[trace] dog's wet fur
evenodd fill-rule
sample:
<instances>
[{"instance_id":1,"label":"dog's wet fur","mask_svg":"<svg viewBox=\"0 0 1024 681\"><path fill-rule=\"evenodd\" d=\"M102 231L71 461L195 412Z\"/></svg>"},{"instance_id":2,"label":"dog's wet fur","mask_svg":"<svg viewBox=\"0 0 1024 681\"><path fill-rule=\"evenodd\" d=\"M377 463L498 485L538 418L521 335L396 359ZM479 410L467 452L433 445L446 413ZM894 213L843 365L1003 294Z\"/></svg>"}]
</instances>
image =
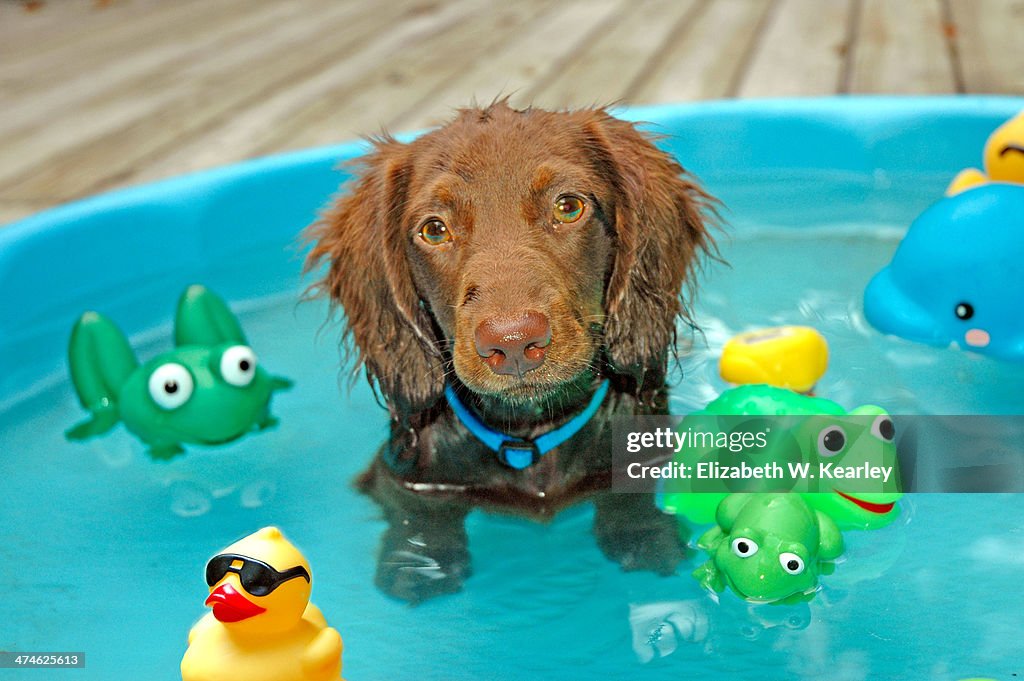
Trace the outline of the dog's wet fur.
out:
<instances>
[{"instance_id":1,"label":"dog's wet fur","mask_svg":"<svg viewBox=\"0 0 1024 681\"><path fill-rule=\"evenodd\" d=\"M692 290L694 268L713 245L707 230L714 202L674 159L633 126L599 109L553 112L536 109L516 110L501 100L484 108L461 109L454 121L405 145L387 136L375 139L350 188L309 232L313 245L307 265L312 271L327 266L319 288L344 309L346 334L391 412L391 436L358 483L381 504L388 522L377 570L377 585L396 597L414 602L459 588L471 569L463 518L476 505L545 519L571 503L590 497L596 504L595 533L603 552L626 568L672 573L684 554L673 519L658 512L650 494L611 494L611 417L667 413L666 371L680 317L688 319L683 293ZM446 382L487 425L512 435L531 438L563 424L586 407L599 383L607 378L611 390L596 414L578 434L523 471L507 467L456 418L443 395Z\"/></svg>"}]
</instances>

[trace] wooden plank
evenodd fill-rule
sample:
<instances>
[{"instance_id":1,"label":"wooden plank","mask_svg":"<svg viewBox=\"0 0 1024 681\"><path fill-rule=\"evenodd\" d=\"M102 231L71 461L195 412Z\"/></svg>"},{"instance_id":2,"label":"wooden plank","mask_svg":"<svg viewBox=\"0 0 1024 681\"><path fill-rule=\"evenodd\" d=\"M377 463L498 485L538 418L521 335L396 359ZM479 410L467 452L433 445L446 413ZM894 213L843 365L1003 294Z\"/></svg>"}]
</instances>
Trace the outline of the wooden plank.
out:
<instances>
[{"instance_id":1,"label":"wooden plank","mask_svg":"<svg viewBox=\"0 0 1024 681\"><path fill-rule=\"evenodd\" d=\"M839 89L861 92L994 92L1020 94L1024 89L1024 0L645 0L527 0L504 4L482 0L400 0L403 4L326 0L112 0L112 6L97 10L94 0L49 0L42 11L27 13L14 0L0 2L0 220L125 181L142 181L295 146L330 142L380 128L407 129L445 121L455 107L509 92L515 105L576 106L621 99L637 103L713 97L827 94ZM850 34L855 40L844 63L841 45Z\"/></svg>"},{"instance_id":2,"label":"wooden plank","mask_svg":"<svg viewBox=\"0 0 1024 681\"><path fill-rule=\"evenodd\" d=\"M393 124L394 119L405 112L435 103L438 91L464 74L467 63L477 63L488 58L502 41L512 38L527 27L530 21L561 0L520 0L502 6L501 10L485 8L442 35L432 36L398 58L366 72L362 80L355 83L336 111L345 123L345 129L341 131L347 137L386 129L399 130ZM297 141L302 145L337 141L339 131L335 125L329 128L330 138L323 127L311 127L317 134ZM451 60L452 52L462 55L461 60ZM481 35L493 36L493 40L480 40ZM453 108L466 102L453 102Z\"/></svg>"},{"instance_id":3,"label":"wooden plank","mask_svg":"<svg viewBox=\"0 0 1024 681\"><path fill-rule=\"evenodd\" d=\"M607 29L582 44L570 61L551 78L528 89L526 95L537 106L552 108L610 104L623 98L631 85L642 73L657 47L667 40L674 26L693 9L697 0L650 0L625 7Z\"/></svg>"},{"instance_id":4,"label":"wooden plank","mask_svg":"<svg viewBox=\"0 0 1024 681\"><path fill-rule=\"evenodd\" d=\"M98 16L93 0L66 0L59 5L47 4L31 5L21 0L1 0L0 8L0 56L4 56L12 52L12 48L31 45L31 41L25 39L24 30L38 30L53 31L60 29L67 30L72 23L82 25Z\"/></svg>"},{"instance_id":5,"label":"wooden plank","mask_svg":"<svg viewBox=\"0 0 1024 681\"><path fill-rule=\"evenodd\" d=\"M950 11L953 22L952 31L955 37L966 93L994 93L1020 95L1024 92L1024 0L950 0Z\"/></svg>"},{"instance_id":6,"label":"wooden plank","mask_svg":"<svg viewBox=\"0 0 1024 681\"><path fill-rule=\"evenodd\" d=\"M496 46L492 53L483 55L472 64L468 64L461 74L434 92L428 101L396 116L388 124L393 129L413 129L436 125L450 118L453 108L476 101L486 103L501 95L510 94L512 103L519 105L529 104L527 93L533 84L557 72L565 61L583 45L608 28L608 24L626 4L621 0L567 0L539 16L522 30L512 35L511 40Z\"/></svg>"},{"instance_id":7,"label":"wooden plank","mask_svg":"<svg viewBox=\"0 0 1024 681\"><path fill-rule=\"evenodd\" d=\"M835 94L839 88L844 60L848 49L846 44L853 5L852 0L780 0L770 15L750 61L740 81L736 94L741 97L761 97L826 95Z\"/></svg>"},{"instance_id":8,"label":"wooden plank","mask_svg":"<svg viewBox=\"0 0 1024 681\"><path fill-rule=\"evenodd\" d=\"M161 0L113 0L103 4L95 0L63 0L46 2L30 10L22 0L0 0L0 63L20 55L46 50L76 34L95 31L116 23L134 20L142 11L152 11Z\"/></svg>"},{"instance_id":9,"label":"wooden plank","mask_svg":"<svg viewBox=\"0 0 1024 681\"><path fill-rule=\"evenodd\" d=\"M849 91L856 93L885 93L914 94L947 93L956 91L954 73L942 18L942 10L939 0L926 0L893 2L889 0L863 0L863 4L851 67Z\"/></svg>"},{"instance_id":10,"label":"wooden plank","mask_svg":"<svg viewBox=\"0 0 1024 681\"><path fill-rule=\"evenodd\" d=\"M307 71L344 58L357 46L375 39L375 34L402 11L402 3L381 8L367 5L335 4L319 13L314 22L297 6L298 21L282 22L276 29L247 42L224 46L215 58L190 64L187 68L165 74L170 83L164 82L152 92L140 92L139 100L151 105L156 98L157 107L96 137L84 140L70 148L53 149L48 134L36 139L37 147L28 149L25 155L38 162L11 182L8 164L0 158L0 176L9 180L0 193L3 197L21 199L38 196L76 197L112 182L182 138L280 89Z\"/></svg>"},{"instance_id":11,"label":"wooden plank","mask_svg":"<svg viewBox=\"0 0 1024 681\"><path fill-rule=\"evenodd\" d=\"M250 10L232 22L201 21L187 30L168 31L169 39L157 43L128 59L116 54L109 55L105 62L88 69L89 78L73 77L66 83L58 84L47 79L40 79L36 91L16 93L5 91L5 106L0 121L0 145L5 136L23 137L32 130L70 115L79 120L83 109L99 109L112 110L124 105L126 99L138 99L139 93L152 89L152 84L168 73L172 73L190 63L217 58L226 45L260 38L294 13L294 8L285 3L274 2L261 7L256 2ZM44 120L40 120L40 112L56 112Z\"/></svg>"},{"instance_id":12,"label":"wooden plank","mask_svg":"<svg viewBox=\"0 0 1024 681\"><path fill-rule=\"evenodd\" d=\"M378 131L385 120L429 94L434 87L461 69L464 61L472 61L489 50L492 43L480 40L480 35L499 35L501 31L513 31L553 0L531 0L511 3L496 9L484 8L475 2L456 13L411 17L363 51L287 87L231 119L177 145L168 155L140 167L128 179L132 181L149 180L260 154L354 138L358 134ZM460 60L452 60L451 54L460 54Z\"/></svg>"},{"instance_id":13,"label":"wooden plank","mask_svg":"<svg viewBox=\"0 0 1024 681\"><path fill-rule=\"evenodd\" d=\"M20 202L8 201L0 201L0 228L40 211L51 206L54 202L46 200L40 200L31 202L25 201Z\"/></svg>"},{"instance_id":14,"label":"wooden plank","mask_svg":"<svg viewBox=\"0 0 1024 681\"><path fill-rule=\"evenodd\" d=\"M173 35L176 25L205 16L229 17L232 10L237 13L245 0L177 0L154 5L123 8L118 5L116 17L112 9L96 15L98 25L50 35L46 30L36 34L25 32L24 38L32 41L0 61L0 81L16 91L41 81L60 80L68 71L80 75L85 74L95 58L106 59L110 55L126 55L159 40L169 32ZM135 10L135 15L125 12L129 9ZM74 25L73 17L68 17L68 22Z\"/></svg>"},{"instance_id":15,"label":"wooden plank","mask_svg":"<svg viewBox=\"0 0 1024 681\"><path fill-rule=\"evenodd\" d=\"M68 151L128 128L143 118L168 114L167 107L176 100L194 103L182 117L187 118L202 92L223 89L214 79L227 79L225 73L246 71L254 54L273 49L275 45L292 46L291 37L296 30L306 31L308 22L302 20L301 7L288 3L286 7L298 21L283 22L270 33L261 31L222 45L216 42L193 54L190 62L176 68L157 71L153 76L134 81L119 96L104 92L69 109L54 110L38 109L32 126L0 134L0 147L6 151L0 158L0 187L52 157L55 167ZM354 10L350 10L340 10L345 17ZM325 12L327 19L334 15ZM118 168L116 160L111 168ZM112 144L117 149L116 139Z\"/></svg>"},{"instance_id":16,"label":"wooden plank","mask_svg":"<svg viewBox=\"0 0 1024 681\"><path fill-rule=\"evenodd\" d=\"M647 103L719 98L729 95L735 88L742 74L754 41L770 7L770 0L717 0L710 2L704 1L694 16L681 22L663 46L655 61L629 90L627 96L632 102Z\"/></svg>"},{"instance_id":17,"label":"wooden plank","mask_svg":"<svg viewBox=\"0 0 1024 681\"><path fill-rule=\"evenodd\" d=\"M418 110L438 104L437 93L463 75L467 64L475 64L487 59L506 41L516 35L553 4L552 0L534 0L530 2L508 3L499 11L484 9L443 33L433 36L376 68L368 71L343 92L343 98L335 102L333 125L330 119L316 118L296 137L288 141L289 146L307 146L351 138L358 134L374 133L384 129L401 130L406 128L395 125L395 119L411 110ZM468 102L452 102L446 111L450 115L457 106ZM480 35L492 35L492 40L480 41ZM276 149L268 144L262 150L269 153ZM453 53L462 55L459 60L450 59Z\"/></svg>"}]
</instances>

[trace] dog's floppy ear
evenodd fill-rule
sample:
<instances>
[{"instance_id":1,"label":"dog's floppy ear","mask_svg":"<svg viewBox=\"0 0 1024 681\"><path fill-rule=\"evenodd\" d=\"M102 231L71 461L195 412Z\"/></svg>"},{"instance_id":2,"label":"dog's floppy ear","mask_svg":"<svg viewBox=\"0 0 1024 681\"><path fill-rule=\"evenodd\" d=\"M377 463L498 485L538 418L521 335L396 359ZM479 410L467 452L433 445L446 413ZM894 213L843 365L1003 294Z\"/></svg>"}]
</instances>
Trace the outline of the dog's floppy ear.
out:
<instances>
[{"instance_id":1,"label":"dog's floppy ear","mask_svg":"<svg viewBox=\"0 0 1024 681\"><path fill-rule=\"evenodd\" d=\"M606 292L605 344L609 361L616 372L634 376L641 388L647 371L655 371L654 380L661 381L667 358L666 350L674 345L677 316L689 321L686 294L693 285L690 276L701 254L714 247L706 223L714 213L714 200L689 178L681 166L667 153L659 149L631 123L614 118L601 110L590 112L584 127L587 145L597 171L609 180L614 190L611 220L615 229L616 254Z\"/></svg>"},{"instance_id":2,"label":"dog's floppy ear","mask_svg":"<svg viewBox=\"0 0 1024 681\"><path fill-rule=\"evenodd\" d=\"M307 237L314 243L306 262L307 272L327 261L327 272L314 288L330 296L333 303L342 305L345 315L345 335L354 346L372 384L375 380L388 405L402 412L417 412L429 407L442 395L444 384L443 358L436 345L430 320L420 305L406 258L403 220L412 169L407 146L388 137L373 140L375 149L361 160L362 172L352 189L307 230Z\"/></svg>"}]
</instances>

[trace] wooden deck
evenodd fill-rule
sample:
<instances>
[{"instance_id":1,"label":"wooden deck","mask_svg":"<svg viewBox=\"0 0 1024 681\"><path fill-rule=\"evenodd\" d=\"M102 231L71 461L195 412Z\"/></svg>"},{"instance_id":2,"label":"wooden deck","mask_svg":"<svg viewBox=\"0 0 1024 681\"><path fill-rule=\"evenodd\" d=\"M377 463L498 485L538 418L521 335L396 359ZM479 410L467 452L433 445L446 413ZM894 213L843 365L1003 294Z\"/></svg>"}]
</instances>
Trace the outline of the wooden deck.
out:
<instances>
[{"instance_id":1,"label":"wooden deck","mask_svg":"<svg viewBox=\"0 0 1024 681\"><path fill-rule=\"evenodd\" d=\"M513 103L560 107L619 101L638 104L730 97L806 96L839 93L1024 93L1024 0L379 0L0 0L0 224L80 196L270 153L353 138L360 133L420 128L446 119L454 107L512 92Z\"/></svg>"}]
</instances>

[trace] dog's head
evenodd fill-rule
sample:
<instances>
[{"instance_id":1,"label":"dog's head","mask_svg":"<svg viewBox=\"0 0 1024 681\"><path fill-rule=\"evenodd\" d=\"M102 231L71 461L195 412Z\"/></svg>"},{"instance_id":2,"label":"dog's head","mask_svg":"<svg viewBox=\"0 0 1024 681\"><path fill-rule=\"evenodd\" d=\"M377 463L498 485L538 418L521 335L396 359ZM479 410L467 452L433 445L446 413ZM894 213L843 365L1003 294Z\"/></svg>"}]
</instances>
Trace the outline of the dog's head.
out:
<instances>
[{"instance_id":1,"label":"dog's head","mask_svg":"<svg viewBox=\"0 0 1024 681\"><path fill-rule=\"evenodd\" d=\"M598 109L571 112L519 111L499 102L484 109L462 110L455 121L406 145L387 137L376 141L352 190L310 230L314 245L307 264L312 268L327 260L329 270L319 286L345 309L347 329L369 374L395 408L412 412L428 408L442 393L446 379L455 378L473 392L513 404L546 399L590 381L599 369L641 378L646 370L664 368L678 316L686 311L680 295L699 252L709 245L704 210L710 198L685 175L682 168L631 125Z\"/></svg>"}]
</instances>

